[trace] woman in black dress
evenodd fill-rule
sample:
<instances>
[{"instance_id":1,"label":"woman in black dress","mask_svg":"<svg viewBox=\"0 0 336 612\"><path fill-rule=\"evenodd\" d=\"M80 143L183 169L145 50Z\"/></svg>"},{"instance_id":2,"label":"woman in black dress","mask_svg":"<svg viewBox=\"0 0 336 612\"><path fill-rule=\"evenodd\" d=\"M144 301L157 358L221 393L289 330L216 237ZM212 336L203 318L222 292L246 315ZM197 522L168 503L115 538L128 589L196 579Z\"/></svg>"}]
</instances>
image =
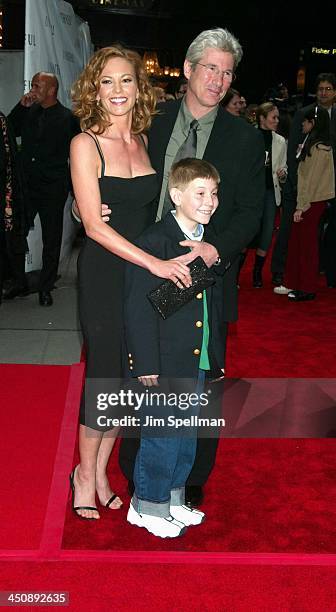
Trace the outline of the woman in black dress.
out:
<instances>
[{"instance_id":1,"label":"woman in black dress","mask_svg":"<svg viewBox=\"0 0 336 612\"><path fill-rule=\"evenodd\" d=\"M122 373L122 337L123 331L122 304L125 260L140 265L159 277L190 284L189 268L176 260L162 261L139 249L132 242L155 218L155 201L158 190L157 178L148 158L143 131L149 128L155 105L153 94L139 54L118 46L99 50L92 58L74 86L74 112L80 119L83 132L72 140L70 157L72 180L76 199L86 234L86 240L79 257L79 303L80 317L87 354L86 389L82 399L79 439L80 463L71 474L70 478L73 495L73 508L79 517L98 520L99 516L95 501L96 493L101 504L113 508L121 507L121 500L112 493L106 474L106 468L117 434L115 430L106 431L98 425L96 407L89 397L90 389L99 390L96 379L109 379L109 389L118 390ZM111 209L110 221L106 224L101 217L102 201Z\"/></svg>"}]
</instances>

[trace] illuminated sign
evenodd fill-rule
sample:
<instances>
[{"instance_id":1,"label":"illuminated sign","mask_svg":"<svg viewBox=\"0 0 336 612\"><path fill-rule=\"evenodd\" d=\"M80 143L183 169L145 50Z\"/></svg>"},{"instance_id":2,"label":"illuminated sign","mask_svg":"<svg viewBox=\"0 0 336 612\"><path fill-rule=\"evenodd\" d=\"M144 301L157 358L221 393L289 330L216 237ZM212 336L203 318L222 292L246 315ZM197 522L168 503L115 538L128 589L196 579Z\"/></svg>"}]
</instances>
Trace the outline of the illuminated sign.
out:
<instances>
[{"instance_id":1,"label":"illuminated sign","mask_svg":"<svg viewBox=\"0 0 336 612\"><path fill-rule=\"evenodd\" d=\"M321 48L313 46L311 49L312 53L313 54L322 55L326 55L330 56L335 55L336 57L336 48Z\"/></svg>"},{"instance_id":2,"label":"illuminated sign","mask_svg":"<svg viewBox=\"0 0 336 612\"><path fill-rule=\"evenodd\" d=\"M89 0L89 4L106 8L124 10L131 10L138 9L146 10L150 8L153 4L153 0Z\"/></svg>"}]
</instances>

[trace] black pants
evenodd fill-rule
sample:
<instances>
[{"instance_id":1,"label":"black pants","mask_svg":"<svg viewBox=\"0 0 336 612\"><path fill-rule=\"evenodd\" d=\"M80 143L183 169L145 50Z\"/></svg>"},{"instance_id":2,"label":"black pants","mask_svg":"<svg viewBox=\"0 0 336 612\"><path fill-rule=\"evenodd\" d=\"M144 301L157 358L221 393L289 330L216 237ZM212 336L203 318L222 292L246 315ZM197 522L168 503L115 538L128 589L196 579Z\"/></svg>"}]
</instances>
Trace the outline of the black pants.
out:
<instances>
[{"instance_id":1,"label":"black pants","mask_svg":"<svg viewBox=\"0 0 336 612\"><path fill-rule=\"evenodd\" d=\"M38 291L52 291L56 280L62 240L63 222L63 213L67 195L66 193L62 193L58 199L30 199L30 207L31 217L33 220L38 212L41 224L43 249L42 254L42 269L40 275Z\"/></svg>"},{"instance_id":2,"label":"black pants","mask_svg":"<svg viewBox=\"0 0 336 612\"><path fill-rule=\"evenodd\" d=\"M283 275L285 271L289 239L291 227L293 221L293 217L296 206L296 197L290 185L287 180L284 189L282 204L282 212L280 224L273 250L271 264L271 271L273 275Z\"/></svg>"},{"instance_id":3,"label":"black pants","mask_svg":"<svg viewBox=\"0 0 336 612\"><path fill-rule=\"evenodd\" d=\"M15 286L24 287L26 283L25 272L25 259L26 241L24 236L18 236L15 234L15 230L5 232L3 228L0 228L0 298L3 286L3 283L6 278L11 278Z\"/></svg>"}]
</instances>

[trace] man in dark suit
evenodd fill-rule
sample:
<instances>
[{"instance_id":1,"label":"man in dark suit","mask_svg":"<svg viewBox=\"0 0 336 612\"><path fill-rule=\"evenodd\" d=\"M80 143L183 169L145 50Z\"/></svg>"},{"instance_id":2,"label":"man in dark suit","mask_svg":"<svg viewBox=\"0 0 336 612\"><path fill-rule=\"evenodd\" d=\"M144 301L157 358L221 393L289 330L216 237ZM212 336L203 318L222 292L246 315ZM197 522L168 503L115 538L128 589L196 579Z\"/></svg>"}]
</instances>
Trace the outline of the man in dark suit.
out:
<instances>
[{"instance_id":1,"label":"man in dark suit","mask_svg":"<svg viewBox=\"0 0 336 612\"><path fill-rule=\"evenodd\" d=\"M242 56L242 49L236 38L226 30L217 28L202 32L191 44L187 52L183 71L189 82L184 99L165 103L159 106L160 112L154 119L149 135L149 153L152 164L162 182L162 187L158 207L158 219L172 207L167 190L168 173L172 164L181 155L202 158L212 163L218 169L221 179L219 194L219 206L210 223L203 242L183 241L182 245L190 248L192 252L184 257L185 264L200 255L210 267L217 263L217 270L223 273L225 311L223 324L227 330L227 322L237 320L237 276L239 253L247 246L258 230L263 207L264 185L264 146L260 134L240 118L233 117L219 105L234 77L234 71ZM186 498L191 504L197 504L202 498L202 488L208 477L214 464L218 440L199 438L195 463L187 482ZM131 481L137 448L134 440L124 440L120 449L120 466L127 478ZM196 131L193 155L189 146Z\"/></svg>"},{"instance_id":2,"label":"man in dark suit","mask_svg":"<svg viewBox=\"0 0 336 612\"><path fill-rule=\"evenodd\" d=\"M330 118L331 143L333 148L334 158L334 164L336 164L336 108L335 104L336 88L336 76L332 73L320 73L316 80L316 102L297 111L293 119L289 135L287 155L288 174L283 193L283 208L280 226L273 252L271 266L273 281L276 286L274 291L281 294L283 278L285 268L290 230L296 205L297 189L298 148L305 138L302 129L302 124L305 111L317 104L328 111ZM336 284L336 209L334 200L330 203L328 228L325 237L325 244L326 250L325 255L327 279L328 284Z\"/></svg>"},{"instance_id":3,"label":"man in dark suit","mask_svg":"<svg viewBox=\"0 0 336 612\"><path fill-rule=\"evenodd\" d=\"M80 132L78 121L69 109L63 106L57 99L58 81L55 75L43 72L33 75L31 91L24 95L8 116L16 135L22 137L22 159L28 190L30 214L32 222L38 212L41 222L43 247L42 258L42 268L39 280L39 302L41 306L51 306L53 302L51 294L56 279L61 247L63 224L63 213L70 186L70 176L68 164L70 143L73 136ZM13 285L5 295L5 299L11 299L21 294L22 287Z\"/></svg>"}]
</instances>

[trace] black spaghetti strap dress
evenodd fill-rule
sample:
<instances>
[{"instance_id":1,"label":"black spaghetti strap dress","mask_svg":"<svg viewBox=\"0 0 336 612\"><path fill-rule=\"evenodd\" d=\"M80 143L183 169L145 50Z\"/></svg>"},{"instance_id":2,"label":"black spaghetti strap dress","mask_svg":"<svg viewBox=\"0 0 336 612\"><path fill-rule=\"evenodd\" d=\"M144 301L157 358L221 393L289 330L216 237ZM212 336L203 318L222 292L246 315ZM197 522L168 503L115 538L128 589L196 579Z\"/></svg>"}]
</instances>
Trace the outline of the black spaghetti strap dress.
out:
<instances>
[{"instance_id":1,"label":"black spaghetti strap dress","mask_svg":"<svg viewBox=\"0 0 336 612\"><path fill-rule=\"evenodd\" d=\"M78 281L79 315L86 351L86 381L93 379L111 379L111 385L118 386L118 379L122 379L123 329L123 300L125 260L112 253L87 236L78 258ZM102 163L102 170L99 182L101 201L109 205L111 212L108 224L121 235L132 242L140 235L142 231L155 221L156 199L159 187L156 174L152 174L130 178L123 178L105 175L105 161L98 141L94 138ZM80 414L80 423L97 430L101 430L97 423L97 410L86 403L83 391Z\"/></svg>"}]
</instances>

